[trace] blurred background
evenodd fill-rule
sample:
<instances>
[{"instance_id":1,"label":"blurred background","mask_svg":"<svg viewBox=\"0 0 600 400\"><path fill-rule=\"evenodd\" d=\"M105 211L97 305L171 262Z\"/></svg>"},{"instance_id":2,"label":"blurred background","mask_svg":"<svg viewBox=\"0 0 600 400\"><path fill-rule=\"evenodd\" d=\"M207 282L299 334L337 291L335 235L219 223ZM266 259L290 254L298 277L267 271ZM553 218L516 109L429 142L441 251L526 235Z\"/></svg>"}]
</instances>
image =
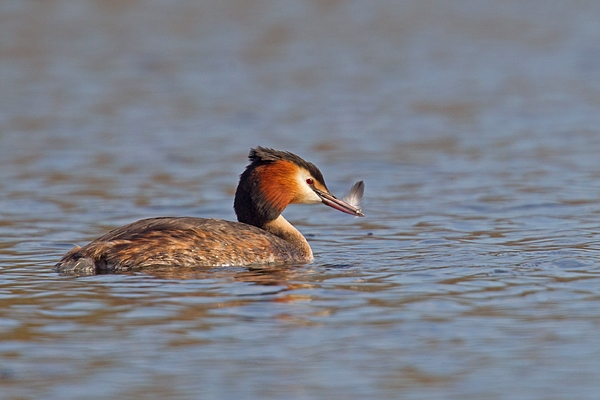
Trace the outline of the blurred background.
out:
<instances>
[{"instance_id":1,"label":"blurred background","mask_svg":"<svg viewBox=\"0 0 600 400\"><path fill-rule=\"evenodd\" d=\"M600 366L599 258L600 212L600 3L593 1L415 1L309 0L297 1L3 0L0 4L0 398L107 398L232 398L501 398L522 399L597 398ZM110 229L146 216L179 215L233 219L232 198L250 148L257 145L291 151L319 165L332 191L341 196L358 179L366 180L365 219L355 219L323 207L291 207L285 215L310 239L316 263L291 269L163 271L83 278L58 276L50 267L75 244L84 244Z\"/></svg>"}]
</instances>

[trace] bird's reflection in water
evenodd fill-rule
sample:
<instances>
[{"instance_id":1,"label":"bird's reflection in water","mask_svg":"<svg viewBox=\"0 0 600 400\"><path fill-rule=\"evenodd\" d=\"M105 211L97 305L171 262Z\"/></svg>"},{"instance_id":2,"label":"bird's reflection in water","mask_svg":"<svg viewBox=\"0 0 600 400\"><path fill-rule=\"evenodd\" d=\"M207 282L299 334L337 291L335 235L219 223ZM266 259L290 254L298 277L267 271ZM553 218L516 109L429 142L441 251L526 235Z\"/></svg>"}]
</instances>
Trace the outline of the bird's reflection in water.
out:
<instances>
[{"instance_id":1,"label":"bird's reflection in water","mask_svg":"<svg viewBox=\"0 0 600 400\"><path fill-rule=\"evenodd\" d=\"M305 265L283 264L276 265L241 267L193 267L187 268L164 266L152 267L126 273L130 275L145 276L171 281L198 281L205 284L213 284L227 286L233 282L253 284L265 287L265 291L251 291L246 295L273 294L301 289L308 289L316 286L310 282L310 277L314 272L314 268ZM286 300L286 297L279 297L274 301L295 301L301 298L306 300L306 295L295 295Z\"/></svg>"}]
</instances>

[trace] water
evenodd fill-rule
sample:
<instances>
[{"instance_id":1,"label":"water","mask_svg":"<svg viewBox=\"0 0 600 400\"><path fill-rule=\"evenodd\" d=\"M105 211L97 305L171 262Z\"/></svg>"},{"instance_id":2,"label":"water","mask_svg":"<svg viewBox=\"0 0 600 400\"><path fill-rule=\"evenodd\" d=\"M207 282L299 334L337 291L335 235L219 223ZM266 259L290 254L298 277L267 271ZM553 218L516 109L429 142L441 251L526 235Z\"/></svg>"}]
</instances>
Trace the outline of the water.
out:
<instances>
[{"instance_id":1,"label":"water","mask_svg":"<svg viewBox=\"0 0 600 400\"><path fill-rule=\"evenodd\" d=\"M595 399L600 388L600 245L600 45L600 5L593 2L316 1L126 2L100 1L8 2L0 7L0 398L218 398ZM291 206L284 214L309 238L316 256L313 264L290 267L159 270L87 277L59 276L50 267L75 244L84 244L112 228L147 216L178 215L234 219L231 200L249 148L258 144L292 151L319 165L331 190L341 196L359 178L367 183L361 220L321 206Z\"/></svg>"}]
</instances>

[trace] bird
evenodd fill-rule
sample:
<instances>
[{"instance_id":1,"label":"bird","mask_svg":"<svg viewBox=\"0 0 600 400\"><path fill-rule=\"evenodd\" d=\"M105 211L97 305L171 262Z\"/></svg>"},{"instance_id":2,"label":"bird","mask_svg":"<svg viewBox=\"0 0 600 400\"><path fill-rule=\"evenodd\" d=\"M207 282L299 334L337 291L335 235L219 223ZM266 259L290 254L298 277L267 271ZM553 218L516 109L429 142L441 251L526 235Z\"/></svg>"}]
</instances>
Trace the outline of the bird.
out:
<instances>
[{"instance_id":1,"label":"bird","mask_svg":"<svg viewBox=\"0 0 600 400\"><path fill-rule=\"evenodd\" d=\"M314 204L321 203L348 214L364 217L362 210L355 204L351 204L334 196L328 189L322 174L315 165L290 152L257 146L249 151L249 163L241 175L235 194L234 207L238 222L209 218L183 217L159 217L143 219L113 230L82 247L77 246L65 254L55 266L56 272L84 274L119 272L154 266L190 267L195 266L243 266L280 263L308 263L315 259L309 243L299 231L281 215L283 211L289 204Z\"/></svg>"}]
</instances>

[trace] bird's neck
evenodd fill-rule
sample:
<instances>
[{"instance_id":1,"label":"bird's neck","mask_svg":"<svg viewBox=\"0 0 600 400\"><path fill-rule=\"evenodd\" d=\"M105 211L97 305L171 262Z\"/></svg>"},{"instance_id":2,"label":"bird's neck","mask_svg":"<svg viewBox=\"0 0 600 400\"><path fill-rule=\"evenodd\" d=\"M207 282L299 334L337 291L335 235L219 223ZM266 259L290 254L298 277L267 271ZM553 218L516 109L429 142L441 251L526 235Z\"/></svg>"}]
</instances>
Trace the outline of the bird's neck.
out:
<instances>
[{"instance_id":1,"label":"bird's neck","mask_svg":"<svg viewBox=\"0 0 600 400\"><path fill-rule=\"evenodd\" d=\"M294 245L304 256L308 260L313 260L313 254L310 246L308 242L300 232L281 215L279 215L276 219L268 221L261 226L261 228L273 234Z\"/></svg>"},{"instance_id":2,"label":"bird's neck","mask_svg":"<svg viewBox=\"0 0 600 400\"><path fill-rule=\"evenodd\" d=\"M280 214L290 202L290 190L262 190L257 182L261 182L260 175L265 169L255 168L251 166L246 169L242 175L235 194L234 207L238 221L244 223L258 227L284 240L294 246L307 261L313 260L313 254L309 244L301 233Z\"/></svg>"}]
</instances>

